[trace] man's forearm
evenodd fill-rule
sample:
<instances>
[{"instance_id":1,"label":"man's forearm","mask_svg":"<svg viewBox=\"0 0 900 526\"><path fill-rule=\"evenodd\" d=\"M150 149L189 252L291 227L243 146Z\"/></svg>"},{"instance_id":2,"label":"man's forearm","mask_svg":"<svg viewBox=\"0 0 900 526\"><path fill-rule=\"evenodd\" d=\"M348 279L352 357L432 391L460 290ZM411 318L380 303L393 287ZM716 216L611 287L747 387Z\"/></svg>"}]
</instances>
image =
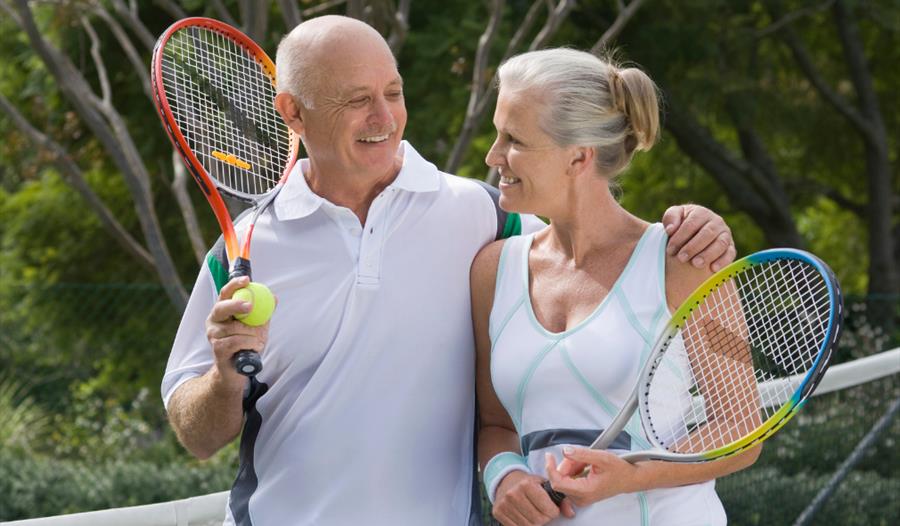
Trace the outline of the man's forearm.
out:
<instances>
[{"instance_id":1,"label":"man's forearm","mask_svg":"<svg viewBox=\"0 0 900 526\"><path fill-rule=\"evenodd\" d=\"M204 375L188 381L181 385L171 397L168 407L168 416L179 440L187 450L200 459L208 458L236 437L240 432L243 420L242 404L243 388L238 384L229 384L222 381L214 368Z\"/></svg>"}]
</instances>

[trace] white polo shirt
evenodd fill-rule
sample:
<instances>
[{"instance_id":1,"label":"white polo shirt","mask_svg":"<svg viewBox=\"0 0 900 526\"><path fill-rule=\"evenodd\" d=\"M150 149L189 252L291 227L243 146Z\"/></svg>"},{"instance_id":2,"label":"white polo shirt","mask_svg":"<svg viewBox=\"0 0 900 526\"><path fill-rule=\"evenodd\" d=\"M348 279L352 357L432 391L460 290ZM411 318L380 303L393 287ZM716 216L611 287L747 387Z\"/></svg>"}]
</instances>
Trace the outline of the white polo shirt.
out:
<instances>
[{"instance_id":1,"label":"white polo shirt","mask_svg":"<svg viewBox=\"0 0 900 526\"><path fill-rule=\"evenodd\" d=\"M271 208L257 221L252 246L253 280L267 284L278 298L258 383L242 437L241 469L230 497L227 524L282 525L460 525L480 523L477 482L474 478L474 347L470 314L469 265L480 248L498 236L498 213L490 194L477 182L442 173L405 142L401 146L404 162L398 177L373 201L364 226L349 209L334 205L310 191L299 163ZM206 372L214 362L203 324L218 295L212 272L204 268L198 278L174 343L161 388L165 404L179 384ZM527 232L544 225L533 218L525 218Z\"/></svg>"}]
</instances>

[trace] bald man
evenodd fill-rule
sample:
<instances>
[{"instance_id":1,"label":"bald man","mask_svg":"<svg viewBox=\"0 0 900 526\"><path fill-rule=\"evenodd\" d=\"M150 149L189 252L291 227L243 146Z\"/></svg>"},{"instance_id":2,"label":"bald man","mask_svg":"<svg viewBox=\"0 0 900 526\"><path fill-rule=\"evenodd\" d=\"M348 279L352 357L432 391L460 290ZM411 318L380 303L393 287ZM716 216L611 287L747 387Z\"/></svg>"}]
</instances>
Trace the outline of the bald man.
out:
<instances>
[{"instance_id":1,"label":"bald man","mask_svg":"<svg viewBox=\"0 0 900 526\"><path fill-rule=\"evenodd\" d=\"M388 45L374 29L353 19L329 15L302 23L283 39L276 56L279 85L276 106L291 129L302 137L309 158L299 162L282 192L256 225L253 244L256 279L269 285L279 300L271 324L253 329L232 318L250 306L230 297L247 279L223 282L228 269L220 239L199 275L175 341L162 385L163 400L180 441L197 457L207 458L241 433L240 468L229 498L226 525L463 525L480 523L480 500L474 458L474 355L469 292L469 267L477 251L491 240L543 227L537 219L507 214L496 206L497 192L483 183L442 173L402 139L407 117L401 78ZM734 257L725 223L704 208L677 207L667 212L670 223L681 225L672 245L718 265ZM262 352L264 370L251 381L235 372L231 358L241 348Z\"/></svg>"}]
</instances>

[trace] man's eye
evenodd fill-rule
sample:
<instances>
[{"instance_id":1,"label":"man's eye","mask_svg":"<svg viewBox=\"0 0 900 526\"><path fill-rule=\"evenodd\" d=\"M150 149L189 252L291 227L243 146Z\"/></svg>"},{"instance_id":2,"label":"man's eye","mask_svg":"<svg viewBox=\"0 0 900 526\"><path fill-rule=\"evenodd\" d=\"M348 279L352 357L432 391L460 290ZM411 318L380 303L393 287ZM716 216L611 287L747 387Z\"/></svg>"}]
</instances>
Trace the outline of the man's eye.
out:
<instances>
[{"instance_id":1,"label":"man's eye","mask_svg":"<svg viewBox=\"0 0 900 526\"><path fill-rule=\"evenodd\" d=\"M401 91L397 91L395 92L390 92L386 94L386 97L391 100L397 100L403 97L403 92Z\"/></svg>"},{"instance_id":2,"label":"man's eye","mask_svg":"<svg viewBox=\"0 0 900 526\"><path fill-rule=\"evenodd\" d=\"M352 99L351 99L349 103L354 106L361 106L367 103L370 97L366 96L361 96L363 97L359 97Z\"/></svg>"}]
</instances>

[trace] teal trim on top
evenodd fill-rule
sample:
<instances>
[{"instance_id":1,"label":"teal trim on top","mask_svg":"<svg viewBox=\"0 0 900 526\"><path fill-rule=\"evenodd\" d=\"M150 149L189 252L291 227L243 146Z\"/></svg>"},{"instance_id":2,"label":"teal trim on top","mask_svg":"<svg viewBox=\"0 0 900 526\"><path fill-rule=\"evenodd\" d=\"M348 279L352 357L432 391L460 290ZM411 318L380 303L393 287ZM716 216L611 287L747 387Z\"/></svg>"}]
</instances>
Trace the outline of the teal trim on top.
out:
<instances>
[{"instance_id":1,"label":"teal trim on top","mask_svg":"<svg viewBox=\"0 0 900 526\"><path fill-rule=\"evenodd\" d=\"M527 387L537 368L550 351L558 344L560 340L554 340L547 345L534 359L522 379L517 390L515 413L510 415L513 420L518 435L522 437L521 427L522 417L524 410L524 394Z\"/></svg>"},{"instance_id":2,"label":"teal trim on top","mask_svg":"<svg viewBox=\"0 0 900 526\"><path fill-rule=\"evenodd\" d=\"M523 284L527 300L527 311L532 324L538 332L550 338L562 339L576 332L596 318L605 308L614 292L621 286L638 257L651 229L649 226L643 233L623 270L616 280L609 292L591 314L575 326L563 332L555 333L548 330L538 321L534 312L529 289L529 280L530 272L528 264L528 255L535 235L532 234L524 239L523 244L524 255L523 260Z\"/></svg>"},{"instance_id":3,"label":"teal trim on top","mask_svg":"<svg viewBox=\"0 0 900 526\"><path fill-rule=\"evenodd\" d=\"M516 235L520 235L522 231L521 216L517 213L510 213L507 217L503 230L501 234L501 239L505 239Z\"/></svg>"},{"instance_id":4,"label":"teal trim on top","mask_svg":"<svg viewBox=\"0 0 900 526\"><path fill-rule=\"evenodd\" d=\"M665 272L666 266L666 260L667 256L666 251L668 239L668 235L665 230L664 225L662 228L662 234L663 238L662 249L659 255L658 265L660 292L663 303L668 311L667 293L666 290L666 276ZM655 331L651 329L651 333L655 333Z\"/></svg>"},{"instance_id":5,"label":"teal trim on top","mask_svg":"<svg viewBox=\"0 0 900 526\"><path fill-rule=\"evenodd\" d=\"M636 493L639 504L641 515L641 526L649 526L650 523L649 518L649 508L645 491L641 491Z\"/></svg>"},{"instance_id":6,"label":"teal trim on top","mask_svg":"<svg viewBox=\"0 0 900 526\"><path fill-rule=\"evenodd\" d=\"M211 249L207 254L206 259L207 267L211 273L217 294L228 281L228 277L229 273L227 268L222 265Z\"/></svg>"},{"instance_id":7,"label":"teal trim on top","mask_svg":"<svg viewBox=\"0 0 900 526\"><path fill-rule=\"evenodd\" d=\"M629 301L620 288L615 288L612 292L618 299L628 322L644 341L648 345L652 343L652 338L647 329L644 328L640 323L631 306Z\"/></svg>"},{"instance_id":8,"label":"teal trim on top","mask_svg":"<svg viewBox=\"0 0 900 526\"><path fill-rule=\"evenodd\" d=\"M561 348L560 354L564 362L574 376L594 400L611 419L617 415L620 409L613 404L590 384L590 383L581 373L575 365L565 348ZM633 444L636 443L642 449L650 449L650 446L644 437L639 425L636 426L633 418L625 427L625 431L631 436Z\"/></svg>"},{"instance_id":9,"label":"teal trim on top","mask_svg":"<svg viewBox=\"0 0 900 526\"><path fill-rule=\"evenodd\" d=\"M494 345L513 316L519 309L526 299L526 298L523 294L515 303L513 307L511 308L495 333L492 332L489 326L489 334L492 346L492 351Z\"/></svg>"}]
</instances>

